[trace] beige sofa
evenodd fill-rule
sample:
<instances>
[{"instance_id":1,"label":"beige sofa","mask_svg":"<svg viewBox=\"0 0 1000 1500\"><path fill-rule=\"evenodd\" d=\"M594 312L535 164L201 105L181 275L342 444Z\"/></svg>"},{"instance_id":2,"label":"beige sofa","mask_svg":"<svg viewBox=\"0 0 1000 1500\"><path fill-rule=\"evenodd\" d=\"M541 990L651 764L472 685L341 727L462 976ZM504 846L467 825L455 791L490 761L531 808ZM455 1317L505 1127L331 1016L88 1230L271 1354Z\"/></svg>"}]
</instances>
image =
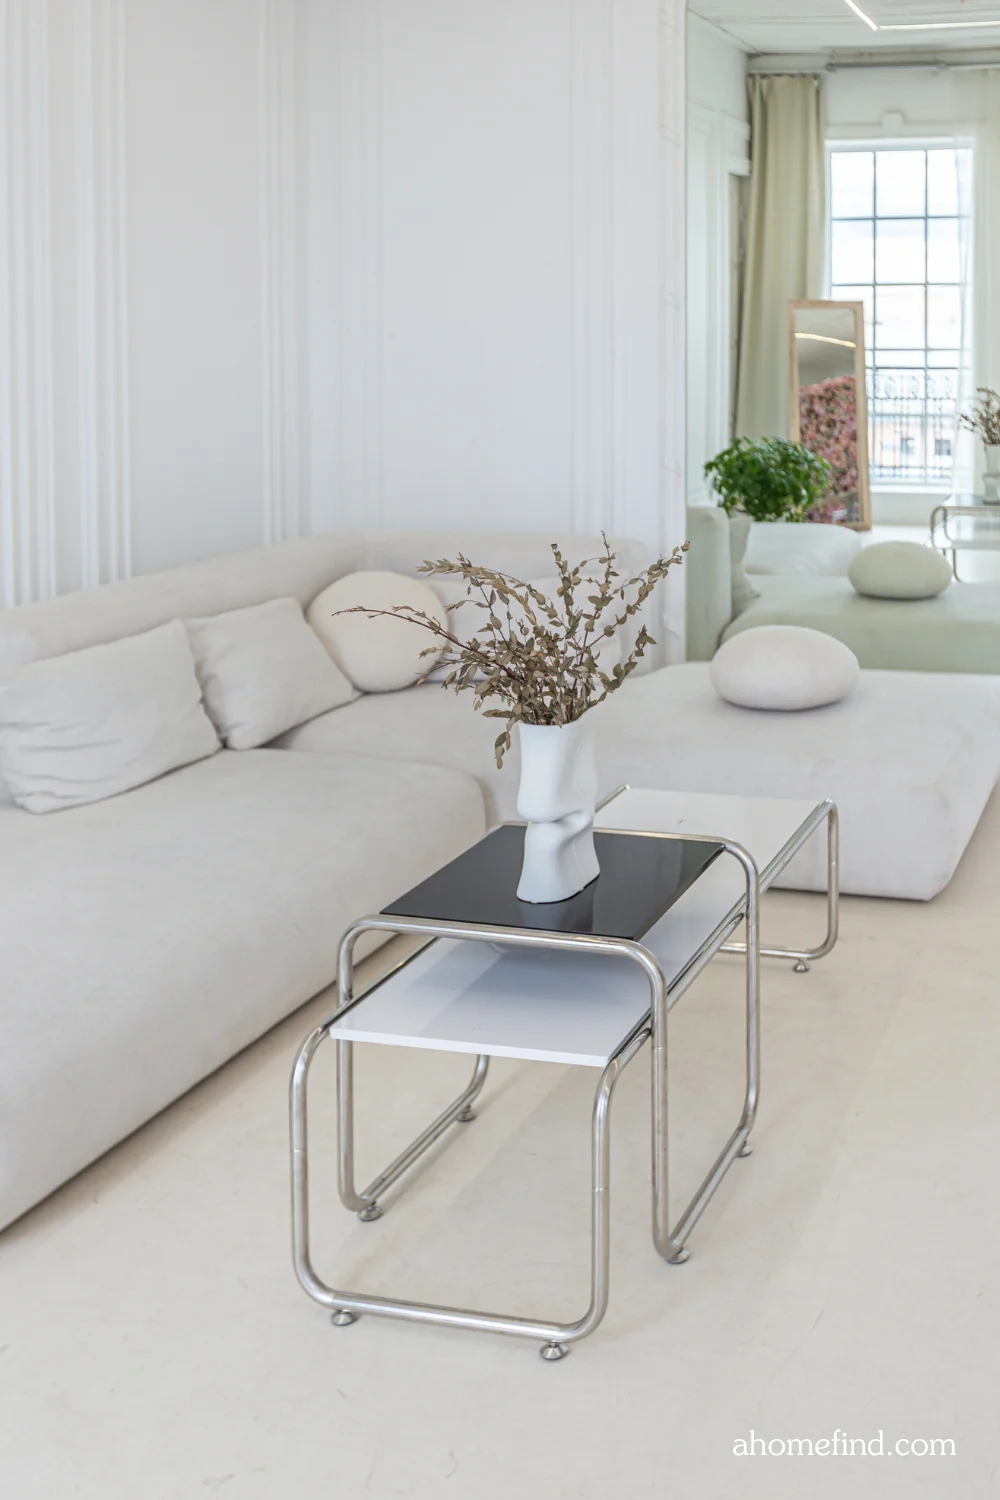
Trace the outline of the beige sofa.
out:
<instances>
[{"instance_id":1,"label":"beige sofa","mask_svg":"<svg viewBox=\"0 0 1000 1500\"><path fill-rule=\"evenodd\" d=\"M4 1040L0 1056L0 1226L5 1225L334 980L339 936L351 920L379 908L481 836L491 822L514 814L518 773L516 748L499 774L491 753L497 725L474 712L471 700L430 685L361 698L285 734L270 749L220 753L107 801L40 816L0 805L0 946ZM834 798L842 809L844 890L927 900L950 879L1000 771L1000 687L996 680L872 672L845 703L806 714L757 714L720 702L698 663L638 675L601 710L599 763L605 790L621 782L680 790ZM174 618L212 614L290 595L307 604L334 578L366 566L412 573L423 557L468 552L524 577L543 577L552 570L547 536L437 534L321 537L218 560L0 614L0 689L21 664L150 629ZM824 861L819 844L789 867L787 885L822 889ZM562 537L569 557L591 552L595 539ZM617 543L630 569L647 555L638 543Z\"/></svg>"}]
</instances>

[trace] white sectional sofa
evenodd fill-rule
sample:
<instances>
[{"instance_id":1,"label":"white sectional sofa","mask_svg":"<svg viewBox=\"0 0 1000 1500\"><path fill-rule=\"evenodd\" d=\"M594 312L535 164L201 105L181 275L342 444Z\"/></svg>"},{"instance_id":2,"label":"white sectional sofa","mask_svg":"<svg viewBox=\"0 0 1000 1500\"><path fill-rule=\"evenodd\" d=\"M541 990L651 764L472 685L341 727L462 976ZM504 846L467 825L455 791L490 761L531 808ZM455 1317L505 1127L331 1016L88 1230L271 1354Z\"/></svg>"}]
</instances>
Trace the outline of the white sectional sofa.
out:
<instances>
[{"instance_id":1,"label":"white sectional sofa","mask_svg":"<svg viewBox=\"0 0 1000 1500\"><path fill-rule=\"evenodd\" d=\"M691 573L697 584L688 590L688 645L690 657L708 661L722 642L743 631L766 625L797 625L835 636L852 650L863 668L940 673L1000 674L1000 582L954 583L937 597L921 599L884 599L859 596L847 578L847 559L838 575L809 572L753 573L750 581L759 596L738 606L733 596L728 519L722 510L706 505L688 508Z\"/></svg>"},{"instance_id":2,"label":"white sectional sofa","mask_svg":"<svg viewBox=\"0 0 1000 1500\"><path fill-rule=\"evenodd\" d=\"M335 979L338 937L351 920L381 906L480 837L491 821L513 815L518 773L516 752L498 774L491 751L497 725L474 713L471 701L431 685L363 697L290 731L266 749L219 753L105 801L40 816L0 805L0 954L5 1045L0 1053L0 1226L9 1222ZM1000 771L1000 684L997 679L866 672L856 693L839 705L805 714L758 714L721 703L697 663L639 675L604 706L600 758L606 789L620 782L670 789L833 797L842 809L844 890L929 900L950 878ZM412 574L423 557L453 556L459 549L526 578L551 573L550 536L428 534L345 534L283 544L0 614L0 691L21 665L151 629L173 619L216 614L288 595L306 605L334 579L367 566ZM787 883L814 890L823 883L821 850L788 871ZM570 558L596 550L595 538L558 538ZM643 564L645 547L616 543L630 569Z\"/></svg>"}]
</instances>

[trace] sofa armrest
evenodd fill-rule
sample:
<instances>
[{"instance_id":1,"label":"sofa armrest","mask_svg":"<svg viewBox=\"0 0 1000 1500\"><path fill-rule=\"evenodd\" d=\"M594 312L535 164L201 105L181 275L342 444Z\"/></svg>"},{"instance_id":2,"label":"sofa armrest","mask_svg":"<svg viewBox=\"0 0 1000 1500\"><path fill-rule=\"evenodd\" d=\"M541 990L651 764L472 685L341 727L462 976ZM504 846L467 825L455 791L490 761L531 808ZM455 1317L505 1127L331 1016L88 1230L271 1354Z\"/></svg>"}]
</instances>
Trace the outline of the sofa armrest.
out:
<instances>
[{"instance_id":1,"label":"sofa armrest","mask_svg":"<svg viewBox=\"0 0 1000 1500\"><path fill-rule=\"evenodd\" d=\"M691 544L685 560L686 589L687 656L689 660L709 660L714 656L722 633L732 620L732 573L728 515L715 505L690 506L687 513L687 533Z\"/></svg>"}]
</instances>

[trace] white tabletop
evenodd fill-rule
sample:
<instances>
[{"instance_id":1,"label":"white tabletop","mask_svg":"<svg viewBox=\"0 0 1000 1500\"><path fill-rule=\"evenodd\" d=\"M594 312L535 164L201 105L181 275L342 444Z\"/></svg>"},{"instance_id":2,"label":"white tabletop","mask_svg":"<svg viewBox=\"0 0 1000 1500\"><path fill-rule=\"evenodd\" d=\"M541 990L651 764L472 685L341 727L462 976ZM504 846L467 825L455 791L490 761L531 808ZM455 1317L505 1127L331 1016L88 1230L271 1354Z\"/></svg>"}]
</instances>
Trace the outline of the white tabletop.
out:
<instances>
[{"instance_id":1,"label":"white tabletop","mask_svg":"<svg viewBox=\"0 0 1000 1500\"><path fill-rule=\"evenodd\" d=\"M638 966L626 958L596 954L499 948L483 942L439 939L331 1025L331 1035L357 1041L603 1067L650 1008L649 983ZM762 872L816 809L815 802L630 790L613 799L597 816L598 828L706 834L745 844ZM723 854L645 936L644 945L657 957L669 985L741 899L745 890L744 872L736 860Z\"/></svg>"}]
</instances>

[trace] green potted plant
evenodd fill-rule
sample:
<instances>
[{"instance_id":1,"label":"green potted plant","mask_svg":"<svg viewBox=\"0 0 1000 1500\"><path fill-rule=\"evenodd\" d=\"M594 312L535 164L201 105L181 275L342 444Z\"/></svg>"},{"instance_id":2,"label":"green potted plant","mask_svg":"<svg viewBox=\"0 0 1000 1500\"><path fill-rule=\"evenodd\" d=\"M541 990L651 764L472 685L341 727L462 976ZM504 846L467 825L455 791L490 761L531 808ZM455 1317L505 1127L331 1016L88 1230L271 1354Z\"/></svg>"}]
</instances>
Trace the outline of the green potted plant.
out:
<instances>
[{"instance_id":1,"label":"green potted plant","mask_svg":"<svg viewBox=\"0 0 1000 1500\"><path fill-rule=\"evenodd\" d=\"M822 500L829 486L830 466L827 460L813 453L802 444L775 437L758 439L741 437L705 464L704 473L719 497L719 505L731 516L742 512L752 520L801 522Z\"/></svg>"}]
</instances>

